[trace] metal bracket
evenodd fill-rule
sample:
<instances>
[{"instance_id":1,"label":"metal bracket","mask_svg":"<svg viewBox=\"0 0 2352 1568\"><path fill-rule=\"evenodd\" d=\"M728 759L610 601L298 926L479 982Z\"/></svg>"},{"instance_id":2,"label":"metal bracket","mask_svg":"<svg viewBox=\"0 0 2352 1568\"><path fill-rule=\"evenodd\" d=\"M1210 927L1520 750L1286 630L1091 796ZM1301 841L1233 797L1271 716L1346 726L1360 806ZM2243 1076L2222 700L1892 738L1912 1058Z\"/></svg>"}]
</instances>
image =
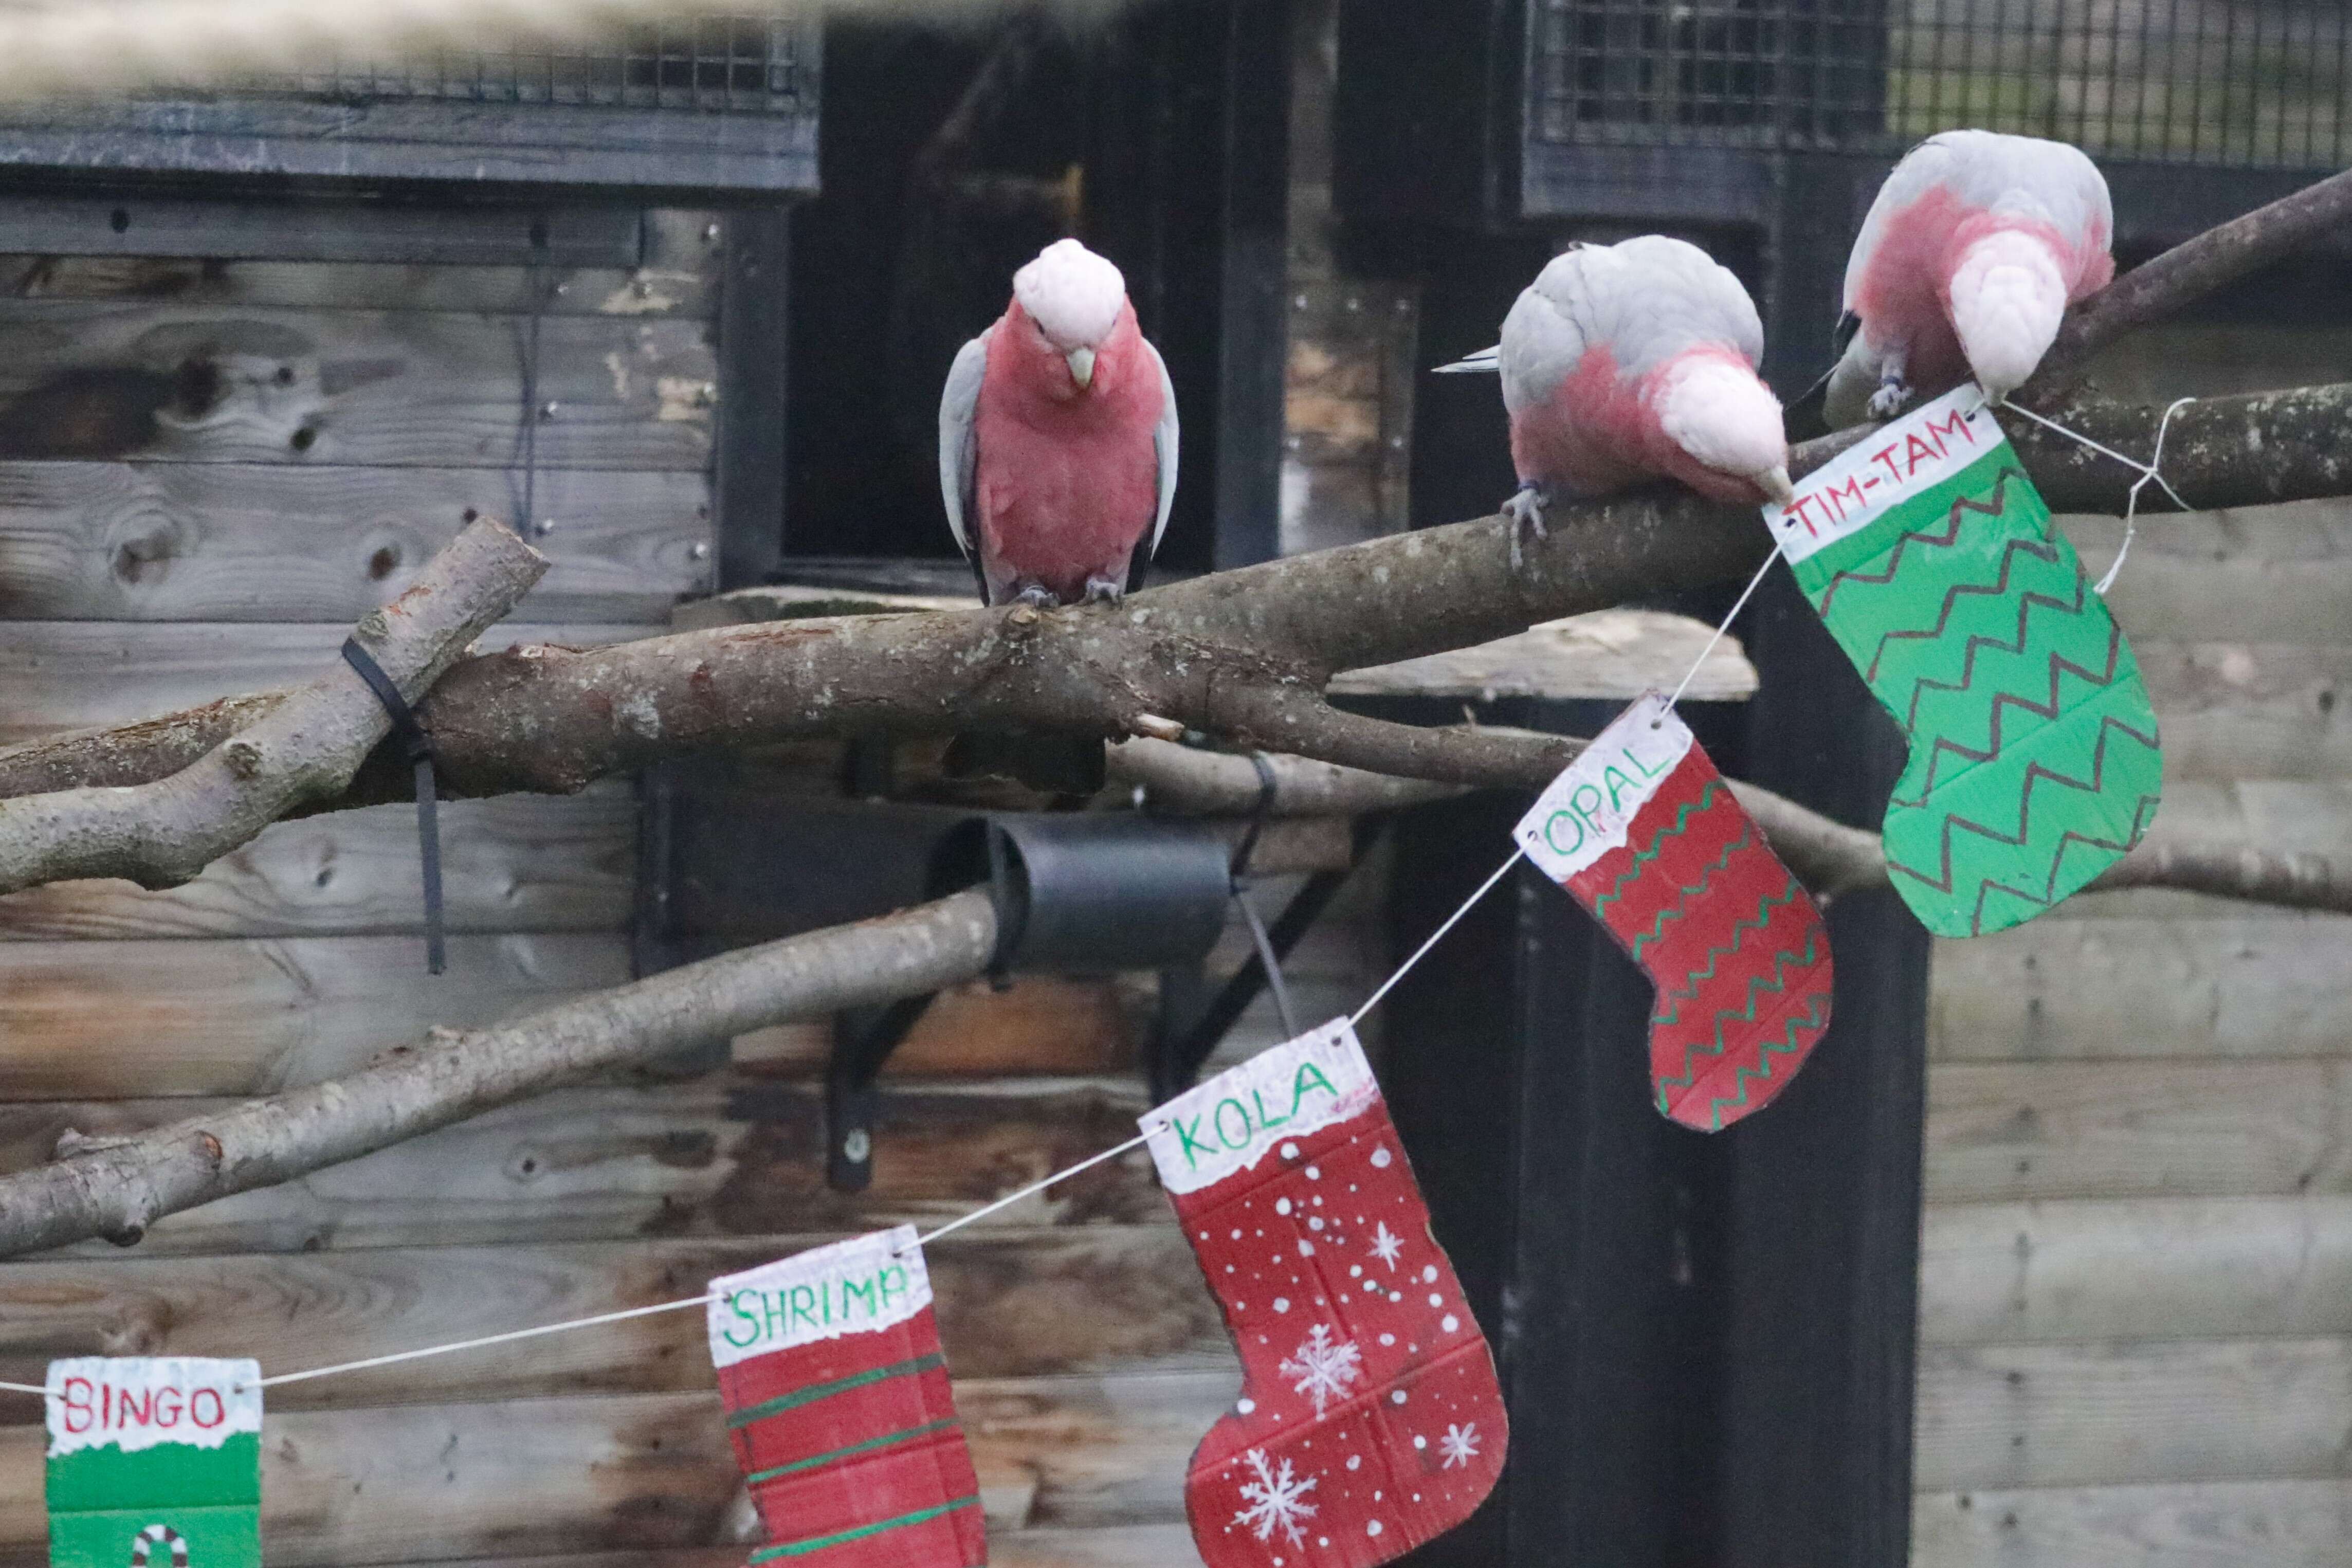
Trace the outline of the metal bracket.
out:
<instances>
[{"instance_id":1,"label":"metal bracket","mask_svg":"<svg viewBox=\"0 0 2352 1568\"><path fill-rule=\"evenodd\" d=\"M850 1009L836 1016L825 1085L828 1184L837 1192L864 1192L871 1183L873 1168L873 1125L880 1101L875 1083L889 1055L904 1041L933 998L928 994L907 998L882 1006Z\"/></svg>"}]
</instances>

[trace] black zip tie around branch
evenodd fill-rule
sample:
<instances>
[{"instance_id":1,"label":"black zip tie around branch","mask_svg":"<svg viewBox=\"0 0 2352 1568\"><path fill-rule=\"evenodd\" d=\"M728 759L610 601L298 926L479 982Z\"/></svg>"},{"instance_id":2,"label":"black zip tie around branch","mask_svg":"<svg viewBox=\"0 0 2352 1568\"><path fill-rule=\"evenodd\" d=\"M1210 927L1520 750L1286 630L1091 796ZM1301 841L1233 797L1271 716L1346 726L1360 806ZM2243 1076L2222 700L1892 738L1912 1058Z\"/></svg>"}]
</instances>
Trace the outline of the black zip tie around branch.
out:
<instances>
[{"instance_id":1,"label":"black zip tie around branch","mask_svg":"<svg viewBox=\"0 0 2352 1568\"><path fill-rule=\"evenodd\" d=\"M341 650L343 658L371 689L391 719L394 735L404 747L414 772L417 810L429 973L442 975L446 966L444 908L435 770L430 741L398 687L358 640L347 638Z\"/></svg>"}]
</instances>

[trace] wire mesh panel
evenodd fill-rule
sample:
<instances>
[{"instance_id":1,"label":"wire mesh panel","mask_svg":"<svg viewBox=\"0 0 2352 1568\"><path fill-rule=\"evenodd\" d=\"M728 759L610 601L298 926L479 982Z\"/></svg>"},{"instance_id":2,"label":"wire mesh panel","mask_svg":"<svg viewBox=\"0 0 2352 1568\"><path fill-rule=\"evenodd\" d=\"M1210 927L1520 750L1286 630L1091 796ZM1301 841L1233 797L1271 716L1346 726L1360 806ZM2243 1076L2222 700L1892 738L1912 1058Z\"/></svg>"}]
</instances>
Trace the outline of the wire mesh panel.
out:
<instances>
[{"instance_id":1,"label":"wire mesh panel","mask_svg":"<svg viewBox=\"0 0 2352 1568\"><path fill-rule=\"evenodd\" d=\"M814 23L742 15L641 27L591 47L433 53L402 60L327 59L302 72L265 76L219 91L45 108L35 117L0 120L0 167L139 176L198 173L267 183L288 177L373 184L389 181L460 182L483 186L561 186L793 194L815 190L822 34Z\"/></svg>"},{"instance_id":2,"label":"wire mesh panel","mask_svg":"<svg viewBox=\"0 0 2352 1568\"><path fill-rule=\"evenodd\" d=\"M552 104L746 114L798 114L811 106L814 78L803 58L803 28L774 18L739 16L638 28L604 47L438 54L403 62L329 61L314 71L255 79L246 91L343 102L395 100L432 100L504 104Z\"/></svg>"},{"instance_id":3,"label":"wire mesh panel","mask_svg":"<svg viewBox=\"0 0 2352 1568\"><path fill-rule=\"evenodd\" d=\"M1939 130L1966 125L2062 138L2105 157L2255 167L2338 167L2352 154L2352 8L2342 0L1532 0L1528 137L1539 145L1634 144L1888 150Z\"/></svg>"}]
</instances>

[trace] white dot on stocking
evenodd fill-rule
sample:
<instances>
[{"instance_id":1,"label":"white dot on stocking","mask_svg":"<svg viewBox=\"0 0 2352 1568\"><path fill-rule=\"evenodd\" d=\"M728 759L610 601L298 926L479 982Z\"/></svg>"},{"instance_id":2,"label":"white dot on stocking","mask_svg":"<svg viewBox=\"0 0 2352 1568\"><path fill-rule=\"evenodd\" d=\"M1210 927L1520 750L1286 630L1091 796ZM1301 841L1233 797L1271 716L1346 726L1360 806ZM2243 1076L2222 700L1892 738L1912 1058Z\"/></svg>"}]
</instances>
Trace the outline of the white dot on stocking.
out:
<instances>
[{"instance_id":1,"label":"white dot on stocking","mask_svg":"<svg viewBox=\"0 0 2352 1568\"><path fill-rule=\"evenodd\" d=\"M1349 1271L1351 1278L1360 1278L1363 1272L1361 1265L1352 1265Z\"/></svg>"},{"instance_id":2,"label":"white dot on stocking","mask_svg":"<svg viewBox=\"0 0 2352 1568\"><path fill-rule=\"evenodd\" d=\"M1434 1265L1425 1266L1421 1276L1425 1283L1434 1283L1438 1277L1438 1271Z\"/></svg>"},{"instance_id":3,"label":"white dot on stocking","mask_svg":"<svg viewBox=\"0 0 2352 1568\"><path fill-rule=\"evenodd\" d=\"M1300 1241L1298 1250L1301 1257L1312 1257L1315 1253L1315 1247L1313 1242Z\"/></svg>"},{"instance_id":4,"label":"white dot on stocking","mask_svg":"<svg viewBox=\"0 0 2352 1568\"><path fill-rule=\"evenodd\" d=\"M1297 1160L1299 1156L1299 1150L1296 1142L1286 1142L1282 1145L1281 1152L1282 1157L1286 1160Z\"/></svg>"},{"instance_id":5,"label":"white dot on stocking","mask_svg":"<svg viewBox=\"0 0 2352 1568\"><path fill-rule=\"evenodd\" d=\"M1306 1174L1310 1181L1319 1181L1321 1173L1318 1166L1310 1165L1306 1168Z\"/></svg>"},{"instance_id":6,"label":"white dot on stocking","mask_svg":"<svg viewBox=\"0 0 2352 1568\"><path fill-rule=\"evenodd\" d=\"M1450 1333L1457 1331L1460 1326L1458 1318L1452 1314L1447 1314L1443 1320L1441 1325L1444 1331Z\"/></svg>"},{"instance_id":7,"label":"white dot on stocking","mask_svg":"<svg viewBox=\"0 0 2352 1568\"><path fill-rule=\"evenodd\" d=\"M1407 1394L1403 1389L1392 1390L1391 1396L1392 1404L1401 1405L1406 1402Z\"/></svg>"},{"instance_id":8,"label":"white dot on stocking","mask_svg":"<svg viewBox=\"0 0 2352 1568\"><path fill-rule=\"evenodd\" d=\"M1416 1434L1412 1440L1415 1449L1425 1449L1427 1446L1426 1436Z\"/></svg>"},{"instance_id":9,"label":"white dot on stocking","mask_svg":"<svg viewBox=\"0 0 2352 1568\"><path fill-rule=\"evenodd\" d=\"M1244 1415L1252 1414L1255 1408L1255 1401L1245 1397L1237 1401L1235 1407L1238 1413Z\"/></svg>"},{"instance_id":10,"label":"white dot on stocking","mask_svg":"<svg viewBox=\"0 0 2352 1568\"><path fill-rule=\"evenodd\" d=\"M1391 1163L1393 1157L1384 1145L1376 1148L1370 1157L1370 1163L1376 1169L1384 1169Z\"/></svg>"},{"instance_id":11,"label":"white dot on stocking","mask_svg":"<svg viewBox=\"0 0 2352 1568\"><path fill-rule=\"evenodd\" d=\"M1347 1468L1351 1471L1359 1469L1363 1462L1360 1455L1349 1457L1347 1465Z\"/></svg>"},{"instance_id":12,"label":"white dot on stocking","mask_svg":"<svg viewBox=\"0 0 2352 1568\"><path fill-rule=\"evenodd\" d=\"M1319 1216L1309 1217L1308 1224L1310 1230L1319 1232L1326 1227L1324 1222Z\"/></svg>"},{"instance_id":13,"label":"white dot on stocking","mask_svg":"<svg viewBox=\"0 0 2352 1568\"><path fill-rule=\"evenodd\" d=\"M1274 1300L1273 1304L1274 1310L1277 1313L1286 1313L1290 1308L1289 1299L1278 1297Z\"/></svg>"},{"instance_id":14,"label":"white dot on stocking","mask_svg":"<svg viewBox=\"0 0 2352 1568\"><path fill-rule=\"evenodd\" d=\"M1392 1346L1395 1342L1395 1336L1391 1333L1384 1333L1380 1336L1380 1342L1384 1346Z\"/></svg>"},{"instance_id":15,"label":"white dot on stocking","mask_svg":"<svg viewBox=\"0 0 2352 1568\"><path fill-rule=\"evenodd\" d=\"M1428 1298L1428 1303L1433 1308L1437 1308L1443 1305L1443 1297L1436 1293L1431 1293Z\"/></svg>"}]
</instances>

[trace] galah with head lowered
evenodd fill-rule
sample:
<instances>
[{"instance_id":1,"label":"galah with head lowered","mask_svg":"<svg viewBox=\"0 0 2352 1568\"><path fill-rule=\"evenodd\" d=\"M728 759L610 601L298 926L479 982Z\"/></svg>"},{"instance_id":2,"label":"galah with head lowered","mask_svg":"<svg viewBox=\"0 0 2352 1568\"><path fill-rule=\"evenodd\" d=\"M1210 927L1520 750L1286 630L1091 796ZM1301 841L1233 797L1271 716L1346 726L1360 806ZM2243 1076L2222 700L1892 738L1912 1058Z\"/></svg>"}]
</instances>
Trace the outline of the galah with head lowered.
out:
<instances>
[{"instance_id":1,"label":"galah with head lowered","mask_svg":"<svg viewBox=\"0 0 2352 1568\"><path fill-rule=\"evenodd\" d=\"M1996 402L2029 378L2054 340L2066 306L2104 288L2113 279L2111 201L2105 180L2087 155L2063 142L1977 131L1955 131L1933 136L1905 157L1883 185L1866 216L1849 261L1839 342L1843 355L1830 375L1824 413L1832 428L1892 416L1915 397L1937 396L1973 377Z\"/></svg>"},{"instance_id":2,"label":"galah with head lowered","mask_svg":"<svg viewBox=\"0 0 2352 1568\"><path fill-rule=\"evenodd\" d=\"M962 348L950 370L940 406L940 474L948 520L991 605L1017 601L1043 606L1120 598L1140 577L1170 517L1176 480L1180 431L1173 389L1160 354L1141 334L1118 268L1073 238L1050 246L1015 275L1013 299L1003 316Z\"/></svg>"},{"instance_id":3,"label":"galah with head lowered","mask_svg":"<svg viewBox=\"0 0 2352 1568\"><path fill-rule=\"evenodd\" d=\"M1599 497L1660 476L1675 479L1715 500L1758 503L1791 497L1780 405L1757 375L1764 337L1756 307L1737 278L1693 245L1665 237L1644 235L1610 246L1576 245L1552 260L1507 313L1499 346L1442 368L1443 372L1499 371L1519 489L1504 509L1541 537L1545 507L1559 499Z\"/></svg>"}]
</instances>

